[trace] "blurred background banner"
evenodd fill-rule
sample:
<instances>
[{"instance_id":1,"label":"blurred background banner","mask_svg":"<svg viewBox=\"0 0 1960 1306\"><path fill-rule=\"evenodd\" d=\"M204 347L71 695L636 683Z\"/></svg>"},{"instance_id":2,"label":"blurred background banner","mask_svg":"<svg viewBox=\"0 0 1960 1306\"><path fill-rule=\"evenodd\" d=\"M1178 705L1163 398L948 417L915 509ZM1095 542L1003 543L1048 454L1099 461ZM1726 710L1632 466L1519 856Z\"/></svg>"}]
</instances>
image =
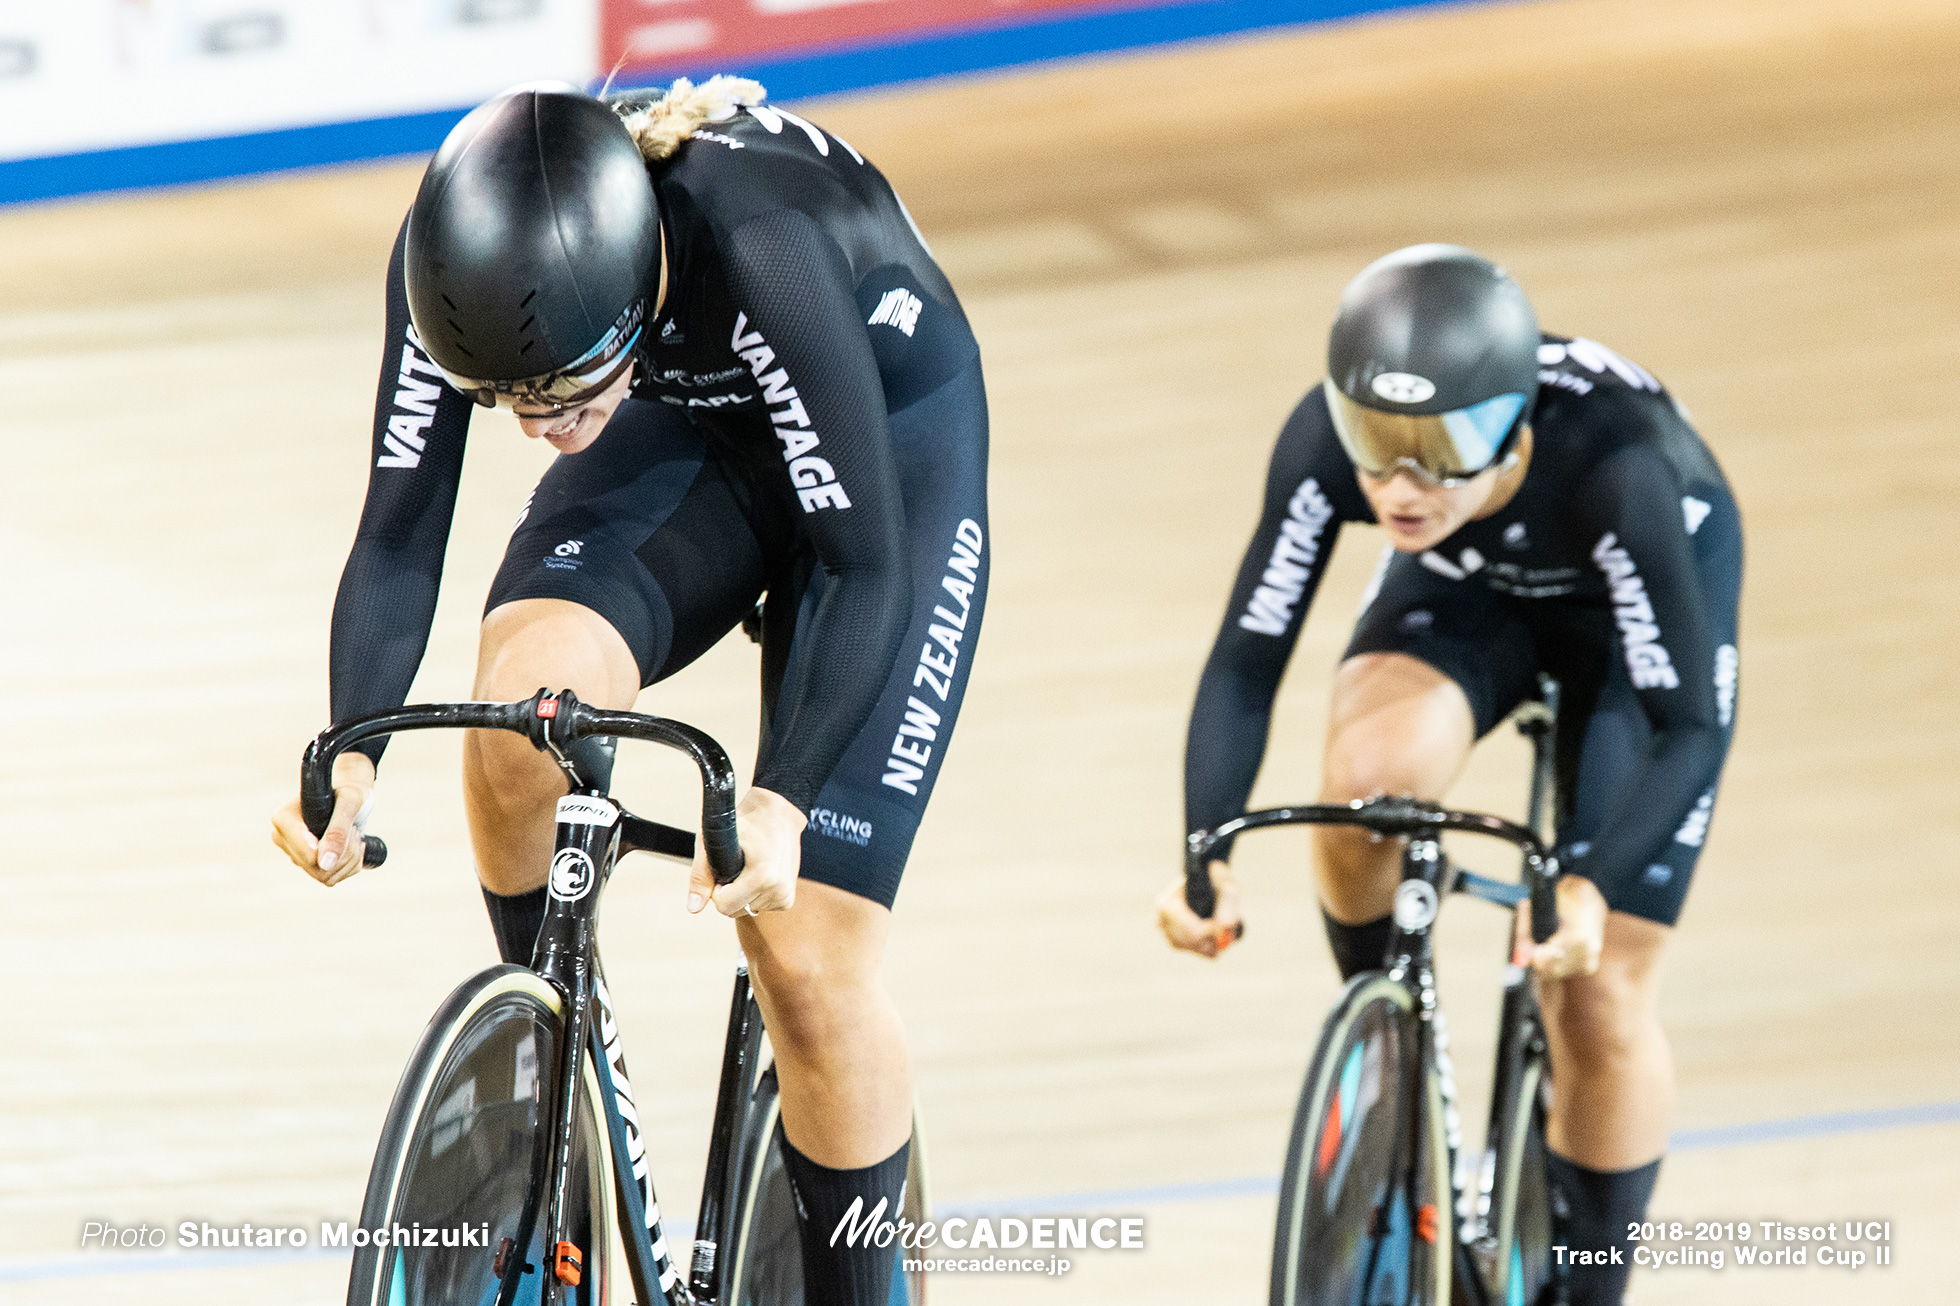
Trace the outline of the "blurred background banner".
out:
<instances>
[{"instance_id":1,"label":"blurred background banner","mask_svg":"<svg viewBox=\"0 0 1960 1306\"><path fill-rule=\"evenodd\" d=\"M602 0L602 64L626 84L657 83L673 76L735 70L762 79L774 98L794 98L1174 42L1433 4L1440 0Z\"/></svg>"},{"instance_id":2,"label":"blurred background banner","mask_svg":"<svg viewBox=\"0 0 1960 1306\"><path fill-rule=\"evenodd\" d=\"M0 197L14 199L211 177L430 148L465 107L517 81L551 78L585 83L596 64L597 0L57 0L0 0L0 160ZM278 141L248 139L297 130L300 136Z\"/></svg>"},{"instance_id":3,"label":"blurred background banner","mask_svg":"<svg viewBox=\"0 0 1960 1306\"><path fill-rule=\"evenodd\" d=\"M515 83L553 79L596 87L609 73L630 86L726 70L759 77L775 98L792 98L1406 7L1421 0L536 0L0 0L0 203L205 180L432 150L468 107Z\"/></svg>"},{"instance_id":4,"label":"blurred background banner","mask_svg":"<svg viewBox=\"0 0 1960 1306\"><path fill-rule=\"evenodd\" d=\"M604 62L653 67L684 61L775 53L811 46L884 39L958 25L1011 23L1029 16L1074 10L1162 8L1162 3L1097 4L1084 0L601 0Z\"/></svg>"}]
</instances>

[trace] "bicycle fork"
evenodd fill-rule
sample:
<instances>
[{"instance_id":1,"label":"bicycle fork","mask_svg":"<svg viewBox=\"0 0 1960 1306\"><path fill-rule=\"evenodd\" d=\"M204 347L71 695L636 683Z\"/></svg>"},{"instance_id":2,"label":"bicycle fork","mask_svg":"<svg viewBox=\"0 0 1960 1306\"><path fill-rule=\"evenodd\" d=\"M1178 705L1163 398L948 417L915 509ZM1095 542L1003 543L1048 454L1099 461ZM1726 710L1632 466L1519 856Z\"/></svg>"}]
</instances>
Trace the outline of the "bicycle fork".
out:
<instances>
[{"instance_id":1,"label":"bicycle fork","mask_svg":"<svg viewBox=\"0 0 1960 1306\"><path fill-rule=\"evenodd\" d=\"M1433 938L1430 931L1449 886L1450 867L1435 834L1411 835L1403 850L1403 876L1396 893L1389 953L1389 978L1401 980L1415 996L1418 1069L1410 1089L1412 1153L1407 1159L1408 1204L1415 1236L1432 1249L1430 1255L1451 1263L1463 1205L1457 1168L1461 1134L1452 1061L1448 1051L1444 1019L1438 1005L1433 968ZM1447 1191L1431 1194L1432 1201L1421 1202L1420 1180L1431 1148L1428 1129L1441 1126L1447 1155ZM1433 1122L1425 1108L1428 1084L1434 1075L1442 1105L1442 1119Z\"/></svg>"}]
</instances>

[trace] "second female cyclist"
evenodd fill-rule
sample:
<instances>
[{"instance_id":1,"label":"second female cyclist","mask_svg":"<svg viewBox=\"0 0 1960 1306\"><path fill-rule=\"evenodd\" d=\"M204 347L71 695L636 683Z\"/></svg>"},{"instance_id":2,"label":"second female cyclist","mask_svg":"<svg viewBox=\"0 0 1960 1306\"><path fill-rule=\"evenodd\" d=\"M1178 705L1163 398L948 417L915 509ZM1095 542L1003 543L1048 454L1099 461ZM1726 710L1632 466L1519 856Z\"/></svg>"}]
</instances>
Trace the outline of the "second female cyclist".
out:
<instances>
[{"instance_id":1,"label":"second female cyclist","mask_svg":"<svg viewBox=\"0 0 1960 1306\"><path fill-rule=\"evenodd\" d=\"M509 92L467 116L431 162L389 263L387 327L366 505L335 604L331 648L332 715L337 720L402 704L426 646L473 406L503 406L559 453L525 507L487 601L474 692L479 699L523 699L543 684L613 709L696 658L760 606L763 727L757 771L737 813L747 869L720 889L697 861L689 901L734 916L774 1047L811 1302L884 1306L892 1265L889 1249L831 1244L830 1233L855 1198L898 1206L912 1118L904 1033L879 976L894 896L962 701L987 590L987 417L978 350L958 302L891 186L848 143L764 102L760 86L726 77L611 102L548 88ZM477 868L503 958L527 962L545 909L552 808L564 778L522 738L486 731L466 737L464 785ZM371 795L380 746L340 758L333 823L316 843L291 804L275 816L275 839L296 862L330 886L361 866L358 816Z\"/></svg>"},{"instance_id":2,"label":"second female cyclist","mask_svg":"<svg viewBox=\"0 0 1960 1306\"><path fill-rule=\"evenodd\" d=\"M1666 1144L1674 1076L1658 1003L1664 958L1708 830L1736 708L1743 523L1722 471L1682 409L1649 372L1594 341L1542 333L1524 290L1503 270L1463 247L1421 244L1378 259L1346 288L1330 335L1326 379L1311 388L1283 427L1272 456L1262 518L1245 556L1192 711L1186 757L1187 828L1208 830L1243 812L1264 750L1275 694L1342 524L1377 522L1389 543L1334 684L1321 799L1338 803L1386 792L1439 800L1461 771L1472 747L1550 673L1563 685L1556 743L1560 929L1532 955L1548 1018L1555 1091L1549 1118L1550 1178L1563 1203L1562 1240L1588 1256L1570 1274L1571 1306L1619 1306L1630 1266L1626 1227L1643 1219ZM1328 938L1344 978L1379 966L1389 942L1398 850L1350 828L1316 826L1315 863ZM1228 863L1211 867L1219 904L1214 920L1200 921L1183 902L1181 880L1159 900L1159 923L1174 945L1214 957L1242 918Z\"/></svg>"}]
</instances>

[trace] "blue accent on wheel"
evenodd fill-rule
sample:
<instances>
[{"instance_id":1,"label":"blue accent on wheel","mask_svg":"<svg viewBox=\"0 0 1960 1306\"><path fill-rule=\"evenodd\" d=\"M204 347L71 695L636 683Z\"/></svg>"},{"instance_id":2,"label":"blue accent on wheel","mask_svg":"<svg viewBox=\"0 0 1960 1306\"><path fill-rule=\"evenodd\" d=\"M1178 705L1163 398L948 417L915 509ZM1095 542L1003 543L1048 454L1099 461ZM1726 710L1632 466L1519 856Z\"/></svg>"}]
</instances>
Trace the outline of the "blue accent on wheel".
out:
<instances>
[{"instance_id":1,"label":"blue accent on wheel","mask_svg":"<svg viewBox=\"0 0 1960 1306\"><path fill-rule=\"evenodd\" d=\"M1357 1043L1352 1049L1343 1068L1340 1084L1340 1117L1343 1135L1353 1128L1353 1108L1358 1096L1364 1060L1364 1044Z\"/></svg>"},{"instance_id":2,"label":"blue accent on wheel","mask_svg":"<svg viewBox=\"0 0 1960 1306\"><path fill-rule=\"evenodd\" d=\"M1413 1223L1408 1205L1406 1190L1398 1187L1388 1203L1387 1230L1383 1237L1375 1275L1369 1286L1366 1302L1401 1302L1406 1300L1409 1290L1407 1275L1413 1232Z\"/></svg>"}]
</instances>

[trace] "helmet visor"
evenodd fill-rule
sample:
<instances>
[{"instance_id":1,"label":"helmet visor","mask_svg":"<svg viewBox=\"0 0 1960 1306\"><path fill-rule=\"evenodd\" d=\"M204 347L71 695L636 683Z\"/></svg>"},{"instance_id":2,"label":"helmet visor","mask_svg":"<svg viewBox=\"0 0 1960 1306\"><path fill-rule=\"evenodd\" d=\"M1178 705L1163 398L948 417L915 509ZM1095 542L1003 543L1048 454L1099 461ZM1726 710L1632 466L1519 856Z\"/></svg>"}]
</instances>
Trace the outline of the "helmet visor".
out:
<instances>
[{"instance_id":1,"label":"helmet visor","mask_svg":"<svg viewBox=\"0 0 1960 1306\"><path fill-rule=\"evenodd\" d=\"M642 334L645 300L635 300L594 347L563 368L539 376L517 380L478 379L443 370L451 384L482 406L529 404L558 410L588 402L616 381L633 359L633 352Z\"/></svg>"},{"instance_id":2,"label":"helmet visor","mask_svg":"<svg viewBox=\"0 0 1960 1306\"><path fill-rule=\"evenodd\" d=\"M1442 484L1468 479L1490 468L1505 450L1525 411L1526 395L1510 392L1463 408L1439 414L1401 414L1385 412L1356 403L1330 383L1323 386L1330 416L1343 448L1361 471L1379 480L1392 476L1398 468L1407 467L1428 482Z\"/></svg>"}]
</instances>

